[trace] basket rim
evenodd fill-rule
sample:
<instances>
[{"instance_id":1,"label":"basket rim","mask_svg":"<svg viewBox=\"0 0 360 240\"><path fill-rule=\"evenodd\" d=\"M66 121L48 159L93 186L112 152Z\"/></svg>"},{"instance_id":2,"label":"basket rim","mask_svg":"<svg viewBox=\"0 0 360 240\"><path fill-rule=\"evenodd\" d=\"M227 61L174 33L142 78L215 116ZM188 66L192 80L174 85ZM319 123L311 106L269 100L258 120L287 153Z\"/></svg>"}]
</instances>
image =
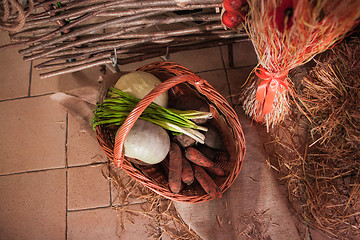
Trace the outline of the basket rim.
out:
<instances>
[{"instance_id":1,"label":"basket rim","mask_svg":"<svg viewBox=\"0 0 360 240\"><path fill-rule=\"evenodd\" d=\"M185 75L189 75L195 79L194 81L186 81L186 83L190 85L202 96L206 98L220 115L226 119L226 125L232 130L232 138L235 142L235 147L237 151L235 154L236 157L234 167L227 177L225 181L221 184L220 189L223 193L231 186L239 174L241 170L246 150L245 137L238 117L235 111L223 96L216 91L208 82L186 68L174 62L160 61L144 65L135 71L148 71L155 70L160 71L177 76ZM121 167L129 176L138 181L151 190L164 197L175 201L191 203L195 203L204 202L213 199L207 194L201 195L188 196L180 194L173 194L170 190L158 185L152 180L147 177L138 169L133 166L125 157ZM96 129L96 135L100 146L110 160L114 159L113 149L111 147L111 143L104 138L104 129L100 124ZM164 80L165 83L168 80Z\"/></svg>"}]
</instances>

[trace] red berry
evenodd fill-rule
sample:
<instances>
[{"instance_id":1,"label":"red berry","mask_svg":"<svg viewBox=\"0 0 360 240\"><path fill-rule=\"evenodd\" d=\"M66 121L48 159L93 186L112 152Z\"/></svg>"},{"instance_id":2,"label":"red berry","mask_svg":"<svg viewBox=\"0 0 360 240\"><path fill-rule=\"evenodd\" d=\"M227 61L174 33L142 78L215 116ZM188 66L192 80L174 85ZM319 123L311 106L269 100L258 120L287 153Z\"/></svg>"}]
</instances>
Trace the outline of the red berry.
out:
<instances>
[{"instance_id":1,"label":"red berry","mask_svg":"<svg viewBox=\"0 0 360 240\"><path fill-rule=\"evenodd\" d=\"M223 5L226 11L235 15L242 15L243 13L243 9L242 9L244 4L247 4L246 1L242 0L223 0Z\"/></svg>"},{"instance_id":2,"label":"red berry","mask_svg":"<svg viewBox=\"0 0 360 240\"><path fill-rule=\"evenodd\" d=\"M233 14L225 10L222 16L222 23L229 28L234 29L243 21L242 17L238 15Z\"/></svg>"}]
</instances>

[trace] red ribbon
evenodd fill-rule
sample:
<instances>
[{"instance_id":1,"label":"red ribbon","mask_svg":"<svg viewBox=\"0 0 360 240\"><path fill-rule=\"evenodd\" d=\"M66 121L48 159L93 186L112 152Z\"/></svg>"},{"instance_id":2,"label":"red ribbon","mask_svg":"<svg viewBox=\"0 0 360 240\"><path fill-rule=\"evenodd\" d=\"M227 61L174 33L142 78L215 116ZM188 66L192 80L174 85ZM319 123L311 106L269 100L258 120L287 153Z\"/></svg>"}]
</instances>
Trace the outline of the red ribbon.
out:
<instances>
[{"instance_id":1,"label":"red ribbon","mask_svg":"<svg viewBox=\"0 0 360 240\"><path fill-rule=\"evenodd\" d=\"M255 69L255 74L262 80L258 86L256 94L256 100L263 104L262 114L267 114L271 112L272 110L274 100L276 93L278 89L282 94L283 90L281 87L282 85L286 90L288 89L288 85L285 79L286 79L287 76L289 71L287 70L284 71L279 74L280 73L271 73L262 67Z\"/></svg>"}]
</instances>

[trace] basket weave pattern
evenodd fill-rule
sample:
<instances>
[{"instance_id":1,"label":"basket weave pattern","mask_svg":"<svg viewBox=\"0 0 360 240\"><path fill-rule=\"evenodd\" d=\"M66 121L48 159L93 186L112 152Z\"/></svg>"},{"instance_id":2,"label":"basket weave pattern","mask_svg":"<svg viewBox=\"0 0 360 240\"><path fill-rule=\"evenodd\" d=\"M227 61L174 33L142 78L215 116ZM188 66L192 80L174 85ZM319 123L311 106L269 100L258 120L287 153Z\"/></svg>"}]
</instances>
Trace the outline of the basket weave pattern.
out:
<instances>
[{"instance_id":1,"label":"basket weave pattern","mask_svg":"<svg viewBox=\"0 0 360 240\"><path fill-rule=\"evenodd\" d=\"M216 163L223 168L228 173L226 177L222 177L214 178L215 183L219 186L222 192L225 192L235 180L240 172L245 152L245 140L241 126L236 113L226 100L205 80L201 78L186 68L175 63L169 62L156 62L144 66L136 70L151 73L160 79L162 83L152 90L149 94L145 96L131 112L119 130L114 144L111 139L111 134L108 129L101 125L96 128L96 134L100 146L110 160L118 167L123 169L127 174L155 192L167 198L177 201L193 203L208 201L212 198L203 191L199 184L194 184L184 187L182 191L178 194L172 193L168 186L167 174L163 170L160 164L148 166L140 166L127 160L123 153L123 144L128 133L141 114L145 109L157 96L175 86L180 88L185 84L190 87L209 104L210 111L213 115L213 123L220 132L226 149L229 154L229 160L218 162Z\"/></svg>"}]
</instances>

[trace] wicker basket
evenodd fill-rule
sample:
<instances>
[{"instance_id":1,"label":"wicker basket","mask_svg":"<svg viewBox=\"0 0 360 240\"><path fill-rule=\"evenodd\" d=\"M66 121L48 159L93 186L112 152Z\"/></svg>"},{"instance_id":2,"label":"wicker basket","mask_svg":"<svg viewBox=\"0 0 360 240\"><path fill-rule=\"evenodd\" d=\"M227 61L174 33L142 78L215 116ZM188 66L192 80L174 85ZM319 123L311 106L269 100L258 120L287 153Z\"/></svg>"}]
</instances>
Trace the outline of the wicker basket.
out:
<instances>
[{"instance_id":1,"label":"wicker basket","mask_svg":"<svg viewBox=\"0 0 360 240\"><path fill-rule=\"evenodd\" d=\"M210 111L213 115L211 122L219 130L222 137L225 148L229 155L229 159L222 158L216 163L220 166L228 173L225 177L217 177L213 178L215 182L224 193L232 184L240 172L245 152L245 140L241 126L236 113L226 100L205 80L199 77L186 68L171 62L156 62L144 66L136 70L151 73L159 78L163 83L159 85L139 102L139 104L135 107L121 127L114 142L111 140L114 136L114 132L101 125L97 127L96 133L99 144L108 157L117 167L122 168L125 172L148 188L161 195L169 199L182 202L195 203L207 201L212 199L201 187L197 182L183 188L179 194L174 194L169 190L167 176L161 164L146 166L141 166L127 160L124 156L122 150L125 138L135 122L147 106L158 96L162 93L170 89L169 93L173 98L182 97L187 94L194 94L208 103Z\"/></svg>"}]
</instances>

